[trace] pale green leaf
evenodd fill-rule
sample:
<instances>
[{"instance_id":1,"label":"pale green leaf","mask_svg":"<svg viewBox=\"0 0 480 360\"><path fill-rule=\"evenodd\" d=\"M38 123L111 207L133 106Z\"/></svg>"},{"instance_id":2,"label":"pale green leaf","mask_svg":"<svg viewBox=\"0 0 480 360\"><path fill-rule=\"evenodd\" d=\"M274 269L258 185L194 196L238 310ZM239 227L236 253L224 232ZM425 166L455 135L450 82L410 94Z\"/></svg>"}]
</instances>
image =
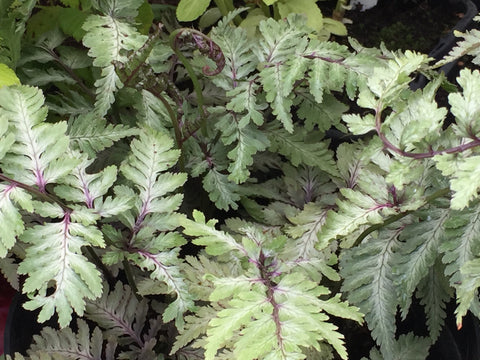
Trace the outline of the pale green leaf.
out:
<instances>
[{"instance_id":1,"label":"pale green leaf","mask_svg":"<svg viewBox=\"0 0 480 360\"><path fill-rule=\"evenodd\" d=\"M347 293L349 302L359 307L361 312L365 314L365 319L373 337L380 346L383 352L387 353L395 343L395 320L397 301L394 279L392 274L395 258L395 253L401 247L398 238L399 233L398 229L393 228L387 230L383 229L379 234L378 238L370 238L359 246L353 248L344 253L340 260L341 274L344 279L342 290Z\"/></svg>"},{"instance_id":2,"label":"pale green leaf","mask_svg":"<svg viewBox=\"0 0 480 360\"><path fill-rule=\"evenodd\" d=\"M322 13L320 9L317 5L315 0L299 0L293 1L285 0L281 0L277 2L277 4L279 13L282 18L286 18L290 13L294 13L301 14L307 17L307 25L314 30L318 32L323 28L323 20Z\"/></svg>"},{"instance_id":3,"label":"pale green leaf","mask_svg":"<svg viewBox=\"0 0 480 360\"><path fill-rule=\"evenodd\" d=\"M7 65L0 63L0 87L14 85L20 85L20 81L13 70L8 67Z\"/></svg>"},{"instance_id":4,"label":"pale green leaf","mask_svg":"<svg viewBox=\"0 0 480 360\"><path fill-rule=\"evenodd\" d=\"M4 87L0 89L0 114L6 117L13 127L16 140L9 153L3 160L4 171L9 173L17 180L30 185L37 185L40 191L44 191L47 184L53 182L69 173L76 164L76 160L65 155L68 145L68 138L65 134L66 122L58 122L54 124L46 123L47 108L43 106L44 98L39 89L25 86L16 87Z\"/></svg>"},{"instance_id":5,"label":"pale green leaf","mask_svg":"<svg viewBox=\"0 0 480 360\"><path fill-rule=\"evenodd\" d=\"M210 3L210 0L181 0L178 4L176 10L177 19L184 22L196 20L199 17L205 12Z\"/></svg>"},{"instance_id":6,"label":"pale green leaf","mask_svg":"<svg viewBox=\"0 0 480 360\"><path fill-rule=\"evenodd\" d=\"M68 124L68 133L71 145L72 145L87 153L90 157L94 157L95 154L113 145L117 141L123 138L139 134L138 129L128 127L120 124L118 125L114 125L106 122L106 120L97 116L93 113L87 113L71 119Z\"/></svg>"},{"instance_id":7,"label":"pale green leaf","mask_svg":"<svg viewBox=\"0 0 480 360\"><path fill-rule=\"evenodd\" d=\"M213 255L220 255L233 250L244 251L243 247L229 234L223 231L217 230L215 228L216 220L210 220L206 223L204 214L197 210L194 210L193 215L193 221L186 219L182 220L181 224L184 228L184 234L198 237L194 240L194 244L206 246L206 253Z\"/></svg>"},{"instance_id":8,"label":"pale green leaf","mask_svg":"<svg viewBox=\"0 0 480 360\"><path fill-rule=\"evenodd\" d=\"M418 214L420 221L407 225L401 233L400 238L404 243L402 247L399 251L399 256L393 273L398 277L398 293L402 295L401 305L404 312L406 306L422 278L428 275L430 269L434 264L439 255L438 248L444 238L444 224L448 217L450 212L448 208L436 208L427 210Z\"/></svg>"},{"instance_id":9,"label":"pale green leaf","mask_svg":"<svg viewBox=\"0 0 480 360\"><path fill-rule=\"evenodd\" d=\"M0 233L0 258L5 258L9 250L13 247L16 242L16 238L22 234L25 228L22 217L15 203L16 193L24 192L25 191L15 186L0 184L0 220L3 224ZM29 195L25 193L25 195L29 197Z\"/></svg>"},{"instance_id":10,"label":"pale green leaf","mask_svg":"<svg viewBox=\"0 0 480 360\"><path fill-rule=\"evenodd\" d=\"M66 327L70 323L73 311L80 315L84 312L87 298L93 300L101 295L103 286L100 273L96 268L82 253L82 247L92 244L104 246L100 233L95 229L96 237L91 238L91 229L80 224L70 222L70 218L67 213L61 222L35 226L24 232L21 237L22 241L29 244L26 250L26 256L19 266L19 273L27 275L23 288L24 293L29 294L30 300L24 304L26 309L32 310L41 308L38 318L38 322L43 322L51 318L55 311L58 315L58 321L61 327ZM47 290L54 284L54 291L48 294Z\"/></svg>"}]
</instances>

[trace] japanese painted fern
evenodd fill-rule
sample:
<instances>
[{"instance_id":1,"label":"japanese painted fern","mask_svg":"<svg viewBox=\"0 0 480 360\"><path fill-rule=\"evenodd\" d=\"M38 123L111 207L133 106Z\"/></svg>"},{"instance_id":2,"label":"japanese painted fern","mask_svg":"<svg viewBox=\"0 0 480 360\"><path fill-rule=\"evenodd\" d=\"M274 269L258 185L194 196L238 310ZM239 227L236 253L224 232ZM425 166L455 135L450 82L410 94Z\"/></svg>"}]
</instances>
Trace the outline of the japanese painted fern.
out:
<instances>
[{"instance_id":1,"label":"japanese painted fern","mask_svg":"<svg viewBox=\"0 0 480 360\"><path fill-rule=\"evenodd\" d=\"M261 21L255 39L231 21L244 14L241 8L220 21L207 36L193 29L174 29L159 9L141 0L62 1L63 6L42 8L30 17L34 2L10 2L0 27L0 269L12 285L28 297L23 308L37 311L39 323L56 317L59 328L46 327L34 337L30 350L14 357L20 359L319 359L348 358L355 354L355 345L345 341L364 324L373 338L369 359L424 359L444 328L448 302L455 299L458 328L468 311L480 317L480 229L478 225L479 100L480 72L462 69L446 104L436 104L436 93L448 80L432 73L428 58L421 54L364 48L353 39L348 46L318 39L299 14L280 21ZM400 326L413 307L422 307L428 334L399 333ZM467 53L476 56L477 34L472 30L445 61ZM411 91L408 83L419 73L431 74L431 82L423 89ZM54 20L42 23L42 15Z\"/></svg>"}]
</instances>

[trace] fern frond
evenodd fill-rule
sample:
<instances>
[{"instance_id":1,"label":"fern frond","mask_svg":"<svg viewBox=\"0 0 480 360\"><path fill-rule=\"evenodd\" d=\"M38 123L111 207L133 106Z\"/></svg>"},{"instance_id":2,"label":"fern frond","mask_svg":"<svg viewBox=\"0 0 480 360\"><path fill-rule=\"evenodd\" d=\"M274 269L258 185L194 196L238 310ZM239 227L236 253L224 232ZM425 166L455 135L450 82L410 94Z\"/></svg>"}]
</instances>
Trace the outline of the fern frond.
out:
<instances>
[{"instance_id":1,"label":"fern frond","mask_svg":"<svg viewBox=\"0 0 480 360\"><path fill-rule=\"evenodd\" d=\"M177 238L176 242L171 243L169 235L174 233L165 236L161 235L156 238L153 242L158 244L156 249L156 244L144 246L142 250L126 257L140 268L150 272L150 280L145 280L138 284L138 290L141 295L164 294L168 294L172 293L176 295L175 300L169 304L163 312L162 318L165 323L175 319L175 324L178 329L182 329L184 325L183 315L186 311L194 309L194 296L190 293L179 265L181 261L179 258L180 245L184 244L183 238L178 234L173 235ZM164 250L160 251L159 247L165 247L169 245L177 247L169 251Z\"/></svg>"},{"instance_id":2,"label":"fern frond","mask_svg":"<svg viewBox=\"0 0 480 360\"><path fill-rule=\"evenodd\" d=\"M60 122L53 124L46 123L47 108L43 106L44 98L40 90L36 88L25 86L13 86L0 88L0 115L6 118L15 136L15 142L9 153L2 161L2 167L4 171L12 176L15 180L20 181L28 185L37 185L40 191L44 192L46 185L53 182L69 173L76 164L77 160L65 156L68 146L68 138L65 134L67 128L65 122Z\"/></svg>"},{"instance_id":3,"label":"fern frond","mask_svg":"<svg viewBox=\"0 0 480 360\"><path fill-rule=\"evenodd\" d=\"M72 85L76 83L74 79L70 75L64 71L59 69L53 68L42 69L38 68L35 68L28 71L28 78L27 83L32 86L36 86L41 87L49 84L56 83L62 83ZM27 72L25 68L23 70Z\"/></svg>"},{"instance_id":4,"label":"fern frond","mask_svg":"<svg viewBox=\"0 0 480 360\"><path fill-rule=\"evenodd\" d=\"M291 135L283 129L269 128L269 139L271 144L268 150L272 152L277 152L287 157L294 166L301 164L316 167L334 176L338 176L338 174L333 157L333 152L328 149L328 143L323 141L318 140L323 136L318 133L314 134L310 133L309 136L313 141L310 143L305 141L307 134L306 129L296 129Z\"/></svg>"},{"instance_id":5,"label":"fern frond","mask_svg":"<svg viewBox=\"0 0 480 360\"><path fill-rule=\"evenodd\" d=\"M173 141L168 135L156 132L152 128L141 132L138 139L133 140L131 144L131 155L124 162L120 168L121 173L134 184L139 193L138 196L139 201L135 205L135 212L131 218L128 225L135 235L139 231L147 215L155 213L170 213L178 209L182 200L181 194L166 196L170 192L174 191L186 181L186 174L181 173L173 174L164 171L175 165L180 155L179 150L172 149ZM135 215L136 220L132 219Z\"/></svg>"},{"instance_id":6,"label":"fern frond","mask_svg":"<svg viewBox=\"0 0 480 360\"><path fill-rule=\"evenodd\" d=\"M261 63L265 63L259 74L263 88L266 94L266 99L270 104L274 113L283 125L286 131L293 132L293 123L290 109L293 103L291 92L294 82L303 74L302 69L305 69L306 64L306 60L296 54L302 54L308 43L307 39L304 35L308 32L305 27L305 19L298 15L292 14L287 17L286 21L282 22L277 22L272 19L268 19L260 23L259 28L261 35L258 48L254 50Z\"/></svg>"},{"instance_id":7,"label":"fern frond","mask_svg":"<svg viewBox=\"0 0 480 360\"><path fill-rule=\"evenodd\" d=\"M258 152L263 151L271 144L266 135L255 126L248 124L242 126L238 120L238 117L234 114L227 114L217 121L216 127L222 132L222 142L226 145L236 144L234 148L228 152L227 156L231 161L228 169L230 173L228 179L237 183L243 183L249 176L250 172L248 168L253 164L253 156Z\"/></svg>"},{"instance_id":8,"label":"fern frond","mask_svg":"<svg viewBox=\"0 0 480 360\"><path fill-rule=\"evenodd\" d=\"M137 16L139 9L143 2L140 0L126 0L119 2L115 0L105 0L101 1L93 1L92 4L94 8L106 14L109 14L115 17L131 17L133 18Z\"/></svg>"},{"instance_id":9,"label":"fern frond","mask_svg":"<svg viewBox=\"0 0 480 360\"><path fill-rule=\"evenodd\" d=\"M461 87L462 91L449 94L448 99L451 106L451 111L455 118L455 122L452 126L455 133L460 137L471 138L480 131L480 122L477 117L480 113L480 101L475 96L480 87L480 73L478 70L462 69L459 76L456 80Z\"/></svg>"},{"instance_id":10,"label":"fern frond","mask_svg":"<svg viewBox=\"0 0 480 360\"><path fill-rule=\"evenodd\" d=\"M267 104L259 99L259 85L252 79L248 81L241 82L233 89L227 92L226 95L231 97L230 101L226 106L226 110L231 110L237 113L238 123L239 130L241 129L251 122L259 126L260 126L265 122L264 116L261 111L267 109Z\"/></svg>"},{"instance_id":11,"label":"fern frond","mask_svg":"<svg viewBox=\"0 0 480 360\"><path fill-rule=\"evenodd\" d=\"M445 238L439 249L443 255L442 262L446 264L445 271L445 275L449 277L451 286L454 286L462 281L462 277L460 270L463 264L475 259L480 249L480 205L477 203L461 211L451 211L450 216L445 223Z\"/></svg>"},{"instance_id":12,"label":"fern frond","mask_svg":"<svg viewBox=\"0 0 480 360\"><path fill-rule=\"evenodd\" d=\"M197 210L194 210L193 215L193 220L184 219L181 224L184 228L184 234L191 236L196 236L197 238L193 240L194 244L206 246L205 251L211 255L221 255L232 250L244 253L246 251L242 245L238 244L234 237L224 231L216 230L214 225L218 222L213 219L206 222L204 214Z\"/></svg>"},{"instance_id":13,"label":"fern frond","mask_svg":"<svg viewBox=\"0 0 480 360\"><path fill-rule=\"evenodd\" d=\"M138 111L138 118L148 127L160 132L166 132L166 129L172 127L171 119L165 106L160 99L155 96L150 92L146 90L142 90L141 95L141 101L134 105ZM172 102L166 94L162 94L166 100Z\"/></svg>"},{"instance_id":14,"label":"fern frond","mask_svg":"<svg viewBox=\"0 0 480 360\"><path fill-rule=\"evenodd\" d=\"M425 312L427 318L426 323L430 334L430 338L433 344L437 340L443 327L446 314L445 308L452 295L452 292L447 279L444 274L444 266L438 261L429 269L428 273L419 284L416 296L420 299L420 303L424 306Z\"/></svg>"},{"instance_id":15,"label":"fern frond","mask_svg":"<svg viewBox=\"0 0 480 360\"><path fill-rule=\"evenodd\" d=\"M294 100L294 105L299 107L296 113L300 119L304 120L304 127L309 132L317 128L321 132L325 132L333 127L343 131L345 126L341 124L342 114L348 110L347 106L338 100L331 94L323 94L322 102L318 103L311 94L307 93L307 89L297 88L296 91L296 96Z\"/></svg>"},{"instance_id":16,"label":"fern frond","mask_svg":"<svg viewBox=\"0 0 480 360\"><path fill-rule=\"evenodd\" d=\"M200 212L194 212L194 221L188 220L183 224L186 234L195 236L194 243L206 246L207 253L214 255L228 254L242 261L243 272L237 276L223 275L218 277L212 274L207 275L215 287L208 299L214 303L222 301L216 318L210 320L205 341L205 359L214 359L220 349L233 350L232 358L304 359L303 348L314 348L318 350L323 341L333 346L342 358L346 358L346 352L343 345L342 336L333 325L327 322L328 318L327 313L337 316L361 321L361 317L356 309L341 301L338 296L327 299L320 298L329 294L329 290L306 278L301 267L295 266L289 267L279 258L275 257L275 249L283 248L286 238L273 229L268 230L238 219L227 220L227 226L243 238L237 242L234 236L214 228L215 221L205 222L205 217Z\"/></svg>"},{"instance_id":17,"label":"fern frond","mask_svg":"<svg viewBox=\"0 0 480 360\"><path fill-rule=\"evenodd\" d=\"M14 258L10 257L0 258L0 270L4 277L8 282L11 287L17 291L20 291L20 284L18 272L18 265Z\"/></svg>"},{"instance_id":18,"label":"fern frond","mask_svg":"<svg viewBox=\"0 0 480 360\"><path fill-rule=\"evenodd\" d=\"M91 15L87 18L82 27L86 32L83 38L83 44L90 49L88 55L94 58L93 65L102 68L101 78L96 81L95 84L97 97L95 105L95 112L98 117L103 117L107 112L115 99L114 93L123 86L122 82L115 71L114 61L122 63L127 62L127 51L137 51L145 42L148 38L141 34L131 25L120 17L130 17L134 14L127 14L123 11L130 6L123 7L123 1L121 7L116 7L118 4L108 1L104 5L110 8L114 6L116 10L107 12L105 16L97 15ZM135 3L139 3L132 0L131 4Z\"/></svg>"},{"instance_id":19,"label":"fern frond","mask_svg":"<svg viewBox=\"0 0 480 360\"><path fill-rule=\"evenodd\" d=\"M303 36L308 34L309 32L305 25L305 18L297 14L291 14L283 21L276 21L270 18L260 23L259 28L261 35L258 46L254 50L260 62L273 64L282 62L288 59L297 48L303 50L307 43L303 40L299 41Z\"/></svg>"},{"instance_id":20,"label":"fern frond","mask_svg":"<svg viewBox=\"0 0 480 360\"><path fill-rule=\"evenodd\" d=\"M304 358L301 347L311 347L319 349L319 341L325 341L332 345L343 359L347 359L347 354L343 345L342 336L334 325L327 322L328 318L323 311L342 317L346 317L361 321L356 309L338 302L338 298L333 298L325 302L317 298L328 293L327 289L305 279L301 274L293 273L283 277L275 287L271 298L267 297L268 290L264 285L252 283L241 291L230 289L234 297L229 302L229 307L219 312L216 319L211 320L207 335L205 359L213 359L218 349L228 344L228 340L238 331L241 336L234 346L233 355L237 358L300 359ZM236 284L233 280L229 283L222 282L222 287L228 287Z\"/></svg>"},{"instance_id":21,"label":"fern frond","mask_svg":"<svg viewBox=\"0 0 480 360\"><path fill-rule=\"evenodd\" d=\"M386 106L396 100L402 91L408 88L408 85L411 81L411 74L418 70L422 65L426 63L428 59L426 55L415 53L407 50L405 53L396 55L390 60L380 67L375 67L372 75L367 79L367 85L374 96L382 100L382 105ZM376 101L372 102L366 98L359 97L359 105L369 108L375 108Z\"/></svg>"},{"instance_id":22,"label":"fern frond","mask_svg":"<svg viewBox=\"0 0 480 360\"><path fill-rule=\"evenodd\" d=\"M393 359L398 360L423 360L427 358L429 349L431 344L430 339L422 337L418 337L411 333L399 336L398 340L395 341L393 345L389 350L388 354L386 355L381 354L376 348L372 349L370 353L370 360L389 360Z\"/></svg>"},{"instance_id":23,"label":"fern frond","mask_svg":"<svg viewBox=\"0 0 480 360\"><path fill-rule=\"evenodd\" d=\"M227 210L230 208L234 209L234 210L238 208L237 202L241 199L239 193L240 189L238 185L228 180L228 175L221 173L214 168L211 168L205 176L202 183L205 190L209 193L209 197L212 202L215 203L216 207L220 209Z\"/></svg>"},{"instance_id":24,"label":"fern frond","mask_svg":"<svg viewBox=\"0 0 480 360\"><path fill-rule=\"evenodd\" d=\"M93 263L88 260L82 253L82 247L90 245L104 247L103 237L100 231L93 227L72 222L70 213L65 213L64 218L61 222L38 225L28 229L21 235L21 240L29 245L26 250L26 256L19 266L18 272L28 276L23 286L23 292L29 294L30 300L23 306L30 310L42 308L37 319L41 322L49 320L56 310L58 316L58 321L61 327L66 327L70 323L72 312L82 315L85 308L85 299L94 299L100 296L102 292L102 282L100 274Z\"/></svg>"},{"instance_id":25,"label":"fern frond","mask_svg":"<svg viewBox=\"0 0 480 360\"><path fill-rule=\"evenodd\" d=\"M436 164L437 168L441 170L444 175L449 176L450 184L450 189L453 191L453 195L451 199L451 208L457 210L465 209L469 204L472 201L478 197L478 190L480 187L480 182L477 180L476 175L479 171L480 155L470 155L470 156L463 154L455 155L443 154L435 157Z\"/></svg>"},{"instance_id":26,"label":"fern frond","mask_svg":"<svg viewBox=\"0 0 480 360\"><path fill-rule=\"evenodd\" d=\"M383 356L387 356L395 342L395 318L398 302L395 289L394 277L392 273L396 259L395 253L400 248L401 244L398 237L402 228L392 228L390 229L383 229L379 232L378 237L365 239L360 245L345 251L340 259L340 272L343 279L342 291L346 292L349 302L359 307L361 312L365 314L365 319L373 338L381 346Z\"/></svg>"},{"instance_id":27,"label":"fern frond","mask_svg":"<svg viewBox=\"0 0 480 360\"><path fill-rule=\"evenodd\" d=\"M39 359L52 360L62 358L66 358L79 360L83 359L100 360L114 360L113 353L108 351L104 352L104 337L101 330L96 326L91 334L88 324L83 320L78 318L77 323L78 330L75 334L70 327L58 330L49 327L45 327L40 334L34 336L34 341L28 352L30 359Z\"/></svg>"},{"instance_id":28,"label":"fern frond","mask_svg":"<svg viewBox=\"0 0 480 360\"><path fill-rule=\"evenodd\" d=\"M318 236L320 244L327 242L331 239L335 239L339 236L347 236L358 230L362 225L371 224L378 224L383 222L386 216L395 214L395 212L390 203L384 199L384 201L376 200L370 196L358 191L347 188L339 190L346 200L337 200L338 210L336 211L330 210L327 215L327 219ZM371 184L377 186L380 184Z\"/></svg>"},{"instance_id":29,"label":"fern frond","mask_svg":"<svg viewBox=\"0 0 480 360\"><path fill-rule=\"evenodd\" d=\"M0 114L0 160L4 157L7 152L8 152L15 141L15 136L12 132L8 132L9 123L8 119L4 114Z\"/></svg>"},{"instance_id":30,"label":"fern frond","mask_svg":"<svg viewBox=\"0 0 480 360\"><path fill-rule=\"evenodd\" d=\"M399 277L398 292L406 300L401 302L402 309L405 317L409 306L406 302L411 300L413 294L421 279L428 275L430 269L434 264L439 255L438 249L444 237L444 226L445 222L448 218L450 212L449 208L436 207L417 213L419 217L419 221L405 226L400 236L400 240L404 242L399 250L399 255L394 274Z\"/></svg>"},{"instance_id":31,"label":"fern frond","mask_svg":"<svg viewBox=\"0 0 480 360\"><path fill-rule=\"evenodd\" d=\"M460 284L457 285L457 303L456 316L457 328L461 328L462 324L462 319L474 302L478 301L478 290L480 287L480 258L476 258L469 261L462 265L461 270L462 279Z\"/></svg>"},{"instance_id":32,"label":"fern frond","mask_svg":"<svg viewBox=\"0 0 480 360\"><path fill-rule=\"evenodd\" d=\"M71 144L82 151L87 153L90 157L94 157L95 154L113 145L113 143L123 138L139 134L138 133L138 129L132 128L119 124L120 125L107 124L106 120L97 116L93 113L87 113L71 119L68 124L68 133Z\"/></svg>"},{"instance_id":33,"label":"fern frond","mask_svg":"<svg viewBox=\"0 0 480 360\"><path fill-rule=\"evenodd\" d=\"M0 184L0 221L4 224L0 232L0 258L5 258L8 252L15 244L18 236L22 234L25 228L22 216L19 211L19 207L29 211L33 211L33 206L30 195L22 189L14 185L8 185Z\"/></svg>"},{"instance_id":34,"label":"fern frond","mask_svg":"<svg viewBox=\"0 0 480 360\"><path fill-rule=\"evenodd\" d=\"M180 330L180 334L176 338L175 343L171 350L170 354L175 354L179 350L187 345L192 342L197 343L202 340L202 336L206 334L208 327L209 322L216 317L218 309L215 309L209 306L203 306L196 311L194 315L190 315L185 317L185 321L186 323L184 329Z\"/></svg>"},{"instance_id":35,"label":"fern frond","mask_svg":"<svg viewBox=\"0 0 480 360\"><path fill-rule=\"evenodd\" d=\"M113 289L109 289L108 284L105 284L105 288L102 297L93 301L87 301L86 305L85 316L100 326L103 330L105 337L114 336L122 345L129 344L134 344L141 348L144 344L143 334L147 319L148 303L146 299L138 300L128 285L123 285L118 281Z\"/></svg>"},{"instance_id":36,"label":"fern frond","mask_svg":"<svg viewBox=\"0 0 480 360\"><path fill-rule=\"evenodd\" d=\"M244 84L243 82L256 68L256 58L252 51L253 44L247 36L246 30L240 27L232 27L226 18L218 22L217 26L212 29L211 36L212 40L221 47L225 60L225 66L222 73L212 79L213 83L225 90L233 90L238 94L238 91L234 90L238 85ZM245 107L250 107L247 102ZM251 91L255 91L252 87ZM237 106L241 106L239 102Z\"/></svg>"},{"instance_id":37,"label":"fern frond","mask_svg":"<svg viewBox=\"0 0 480 360\"><path fill-rule=\"evenodd\" d=\"M310 93L314 96L316 103L323 103L324 92L337 91L342 90L348 78L348 68L343 62L351 55L346 46L338 44L334 42L323 42L315 41L308 46L303 55L312 58L312 63L309 67L309 87Z\"/></svg>"},{"instance_id":38,"label":"fern frond","mask_svg":"<svg viewBox=\"0 0 480 360\"><path fill-rule=\"evenodd\" d=\"M116 166L110 166L95 174L88 174L86 170L93 162L93 161L80 154L76 153L76 157L80 158L82 162L75 168L73 172L64 179L64 184L55 187L55 193L62 198L71 202L82 203L89 208L92 208L95 200L100 197L106 194L106 193L116 180L117 176L117 170Z\"/></svg>"},{"instance_id":39,"label":"fern frond","mask_svg":"<svg viewBox=\"0 0 480 360\"><path fill-rule=\"evenodd\" d=\"M473 56L472 62L478 66L480 63L480 51L479 47L480 39L480 31L477 29L471 29L464 33L457 31L454 32L455 36L463 38L463 40L458 42L451 50L443 59L436 63L436 66L442 66L446 64L454 61L466 55L470 55Z\"/></svg>"}]
</instances>

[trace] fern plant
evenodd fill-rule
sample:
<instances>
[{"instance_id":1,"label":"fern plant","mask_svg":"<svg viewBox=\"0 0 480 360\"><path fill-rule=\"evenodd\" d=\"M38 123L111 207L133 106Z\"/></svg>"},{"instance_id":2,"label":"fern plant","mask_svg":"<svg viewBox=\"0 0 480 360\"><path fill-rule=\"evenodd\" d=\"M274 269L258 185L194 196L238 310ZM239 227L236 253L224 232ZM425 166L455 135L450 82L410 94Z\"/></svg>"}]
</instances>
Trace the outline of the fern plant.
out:
<instances>
[{"instance_id":1,"label":"fern plant","mask_svg":"<svg viewBox=\"0 0 480 360\"><path fill-rule=\"evenodd\" d=\"M38 322L57 321L33 336L30 349L10 355L17 359L313 359L356 358L355 345L345 341L356 328L368 329L374 342L369 359L424 359L444 328L447 302L456 301L457 327L468 311L479 318L478 176L478 126L480 72L466 68L452 84L432 70L467 53L476 56L477 33L472 30L444 61L431 65L427 56L416 53L364 48L352 38L348 46L319 39L299 14L282 20L266 19L258 25L258 37L252 38L232 20L246 16L242 8L227 15L206 35L194 29L172 28L155 6L141 0L81 1L36 8L34 1L6 2L0 29L0 231L0 269L12 286L28 297L22 307L37 314ZM400 333L397 325L408 315L414 302L423 307L428 334ZM408 84L420 72L431 80L424 89L412 91ZM435 101L441 87L449 89L448 106Z\"/></svg>"}]
</instances>

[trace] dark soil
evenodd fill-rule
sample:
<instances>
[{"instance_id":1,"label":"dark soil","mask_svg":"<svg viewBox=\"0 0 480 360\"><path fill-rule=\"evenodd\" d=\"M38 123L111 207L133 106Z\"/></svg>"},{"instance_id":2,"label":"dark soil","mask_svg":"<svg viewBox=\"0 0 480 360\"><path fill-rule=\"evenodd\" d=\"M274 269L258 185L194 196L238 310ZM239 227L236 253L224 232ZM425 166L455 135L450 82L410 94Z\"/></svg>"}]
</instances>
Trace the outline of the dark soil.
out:
<instances>
[{"instance_id":1,"label":"dark soil","mask_svg":"<svg viewBox=\"0 0 480 360\"><path fill-rule=\"evenodd\" d=\"M447 0L396 0L384 1L380 0L378 5L371 9L362 12L357 9L353 9L345 13L345 17L353 22L347 26L349 36L356 38L361 44L367 47L378 47L382 41L389 50L414 50L428 54L435 46L439 39L448 34L455 25L464 15L465 9L461 3L452 4Z\"/></svg>"}]
</instances>

